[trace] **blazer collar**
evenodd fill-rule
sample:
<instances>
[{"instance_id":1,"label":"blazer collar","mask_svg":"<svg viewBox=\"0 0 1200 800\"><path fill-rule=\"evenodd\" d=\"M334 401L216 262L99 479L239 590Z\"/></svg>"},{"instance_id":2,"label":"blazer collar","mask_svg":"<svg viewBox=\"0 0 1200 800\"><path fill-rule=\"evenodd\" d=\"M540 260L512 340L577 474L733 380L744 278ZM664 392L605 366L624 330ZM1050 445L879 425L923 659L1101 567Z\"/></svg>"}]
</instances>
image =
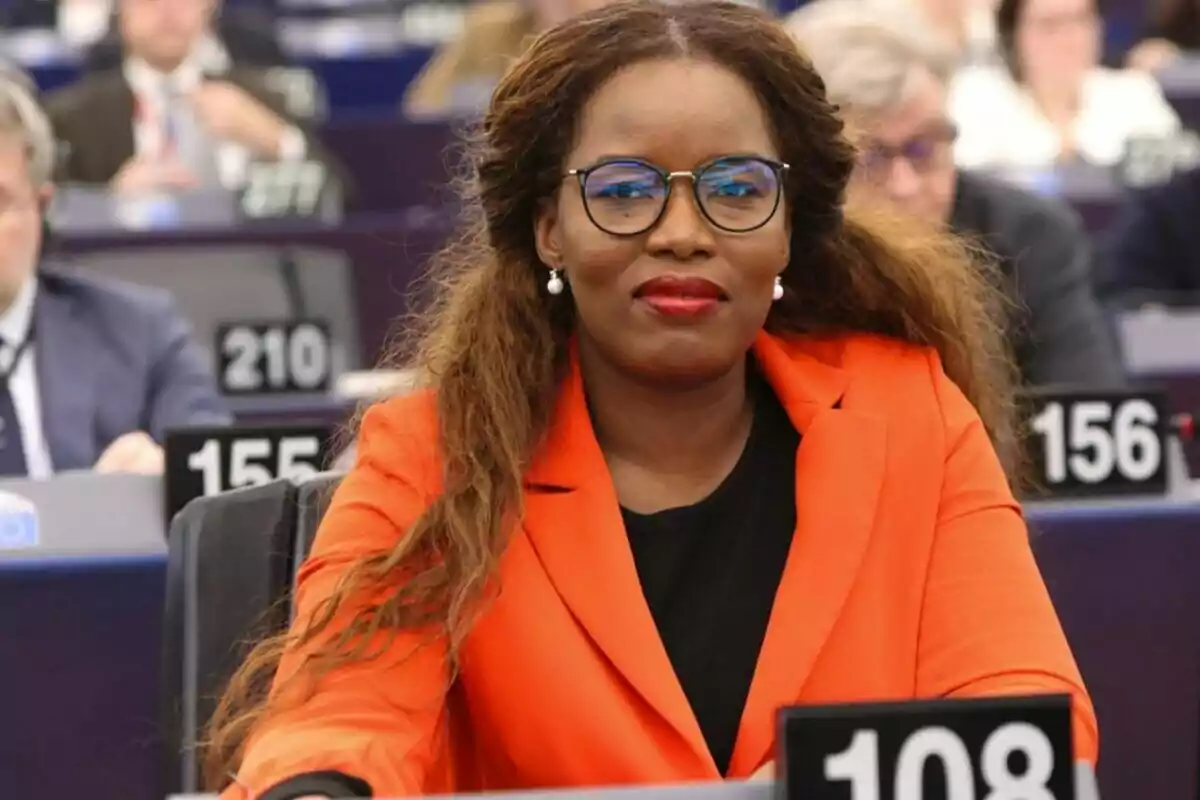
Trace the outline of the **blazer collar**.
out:
<instances>
[{"instance_id":1,"label":"blazer collar","mask_svg":"<svg viewBox=\"0 0 1200 800\"><path fill-rule=\"evenodd\" d=\"M763 331L757 336L752 349L760 368L802 437L820 411L834 407L845 390L849 377L839 362L840 347L836 341L815 339L788 342ZM569 369L559 393L549 429L526 471L525 479L527 486L572 489L598 478L607 479L608 472L591 424L579 362L577 342L573 339L570 346Z\"/></svg>"},{"instance_id":2,"label":"blazer collar","mask_svg":"<svg viewBox=\"0 0 1200 800\"><path fill-rule=\"evenodd\" d=\"M764 374L803 437L797 457L797 527L760 654L729 771L730 776L747 776L772 755L776 709L797 702L856 580L873 528L876 505L885 472L886 426L882 418L838 406L850 388L850 376L840 363L841 342L810 339L787 342L763 333L752 349ZM570 370L561 391L549 433L527 473L523 529L559 595L603 657L624 677L648 706L676 732L697 780L720 778L690 706L674 672L643 594L612 482L590 422L576 354L572 353Z\"/></svg>"}]
</instances>

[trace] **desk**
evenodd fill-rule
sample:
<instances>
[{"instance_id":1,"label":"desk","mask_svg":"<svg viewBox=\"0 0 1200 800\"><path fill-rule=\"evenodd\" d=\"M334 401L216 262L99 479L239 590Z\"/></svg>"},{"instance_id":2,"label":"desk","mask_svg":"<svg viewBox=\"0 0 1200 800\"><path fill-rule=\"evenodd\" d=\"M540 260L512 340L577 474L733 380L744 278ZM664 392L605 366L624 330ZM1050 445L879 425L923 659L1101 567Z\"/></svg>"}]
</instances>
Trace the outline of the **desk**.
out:
<instances>
[{"instance_id":1,"label":"desk","mask_svg":"<svg viewBox=\"0 0 1200 800\"><path fill-rule=\"evenodd\" d=\"M158 712L159 660L165 556L146 555L82 560L64 560L45 565L5 564L0 568L0 697L0 776L7 798L92 798L96 800L159 800Z\"/></svg>"},{"instance_id":2,"label":"desk","mask_svg":"<svg viewBox=\"0 0 1200 800\"><path fill-rule=\"evenodd\" d=\"M225 398L231 412L239 424L304 423L327 424L340 427L351 418L357 406L357 401L330 394L298 394L294 395L275 395L233 396Z\"/></svg>"},{"instance_id":3,"label":"desk","mask_svg":"<svg viewBox=\"0 0 1200 800\"><path fill-rule=\"evenodd\" d=\"M413 209L407 213L361 215L336 227L321 227L306 223L283 223L235 229L195 231L119 233L67 238L60 242L55 255L69 258L97 251L173 245L198 248L232 244L264 244L283 248L310 246L345 252L352 266L358 304L363 363L373 363L395 319L408 311L408 289L423 267L429 256L437 251L447 237L449 221L443 216Z\"/></svg>"},{"instance_id":4,"label":"desk","mask_svg":"<svg viewBox=\"0 0 1200 800\"><path fill-rule=\"evenodd\" d=\"M0 565L0 707L0 774L7 796L47 798L87 797L93 800L157 800L158 755L156 738L161 607L164 588L164 558L152 555L91 561ZM1108 506L1031 507L1029 515L1039 561L1097 706L1102 732L1102 756L1099 774L1102 798L1180 800L1195 796L1200 698L1200 584L1200 504L1130 502Z\"/></svg>"},{"instance_id":5,"label":"desk","mask_svg":"<svg viewBox=\"0 0 1200 800\"><path fill-rule=\"evenodd\" d=\"M1159 502L1131 502L1098 506L1031 506L1028 514L1035 552L1061 619L1097 708L1101 733L1100 786L1102 798L1191 798L1196 796L1200 682L1200 584L1195 575L1200 561L1200 506Z\"/></svg>"}]
</instances>

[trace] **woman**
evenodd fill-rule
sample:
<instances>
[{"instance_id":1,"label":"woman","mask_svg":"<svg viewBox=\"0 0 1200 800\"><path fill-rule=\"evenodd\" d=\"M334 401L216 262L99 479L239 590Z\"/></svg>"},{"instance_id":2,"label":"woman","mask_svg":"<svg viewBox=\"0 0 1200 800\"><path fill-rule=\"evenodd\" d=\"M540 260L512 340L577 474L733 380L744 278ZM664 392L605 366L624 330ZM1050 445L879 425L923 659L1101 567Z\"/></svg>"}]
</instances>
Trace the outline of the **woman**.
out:
<instances>
[{"instance_id":1,"label":"woman","mask_svg":"<svg viewBox=\"0 0 1200 800\"><path fill-rule=\"evenodd\" d=\"M970 69L958 75L951 92L950 111L961 131L956 146L956 160L963 167L1017 168L1046 168L1074 161L1108 167L1120 162L1129 139L1168 137L1179 131L1179 121L1152 78L1140 72L1109 70L1099 66L1103 24L1094 0L1001 0L997 12L997 32L1005 67Z\"/></svg>"},{"instance_id":2,"label":"woman","mask_svg":"<svg viewBox=\"0 0 1200 800\"><path fill-rule=\"evenodd\" d=\"M433 794L446 791L702 780L750 776L771 760L775 709L782 705L863 699L1063 692L1074 695L1079 758L1096 758L1094 714L1027 545L1025 529L989 436L1012 461L1011 371L991 315L992 293L954 241L843 219L840 202L856 159L818 77L784 31L761 12L730 2L666 3L643 0L593 12L542 35L500 83L485 121L477 162L480 220L446 256L416 360L427 389L371 408L362 423L357 464L344 481L299 577L294 632L260 647L238 676L214 724L211 773L237 776L226 798ZM265 707L252 700L278 665L274 692Z\"/></svg>"},{"instance_id":3,"label":"woman","mask_svg":"<svg viewBox=\"0 0 1200 800\"><path fill-rule=\"evenodd\" d=\"M1143 38L1130 50L1125 63L1132 68L1153 72L1169 66L1187 52L1200 50L1200 0L1160 0L1151 17L1151 23Z\"/></svg>"}]
</instances>

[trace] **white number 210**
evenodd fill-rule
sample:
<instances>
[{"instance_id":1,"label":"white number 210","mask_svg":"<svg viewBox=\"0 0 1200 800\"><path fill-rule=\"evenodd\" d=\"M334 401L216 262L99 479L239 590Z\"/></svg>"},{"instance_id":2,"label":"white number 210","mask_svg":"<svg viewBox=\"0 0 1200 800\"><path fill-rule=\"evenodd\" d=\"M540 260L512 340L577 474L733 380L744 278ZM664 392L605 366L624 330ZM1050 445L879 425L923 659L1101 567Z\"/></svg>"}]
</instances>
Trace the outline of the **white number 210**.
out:
<instances>
[{"instance_id":1,"label":"white number 210","mask_svg":"<svg viewBox=\"0 0 1200 800\"><path fill-rule=\"evenodd\" d=\"M995 730L987 739L982 750L982 772L989 791L984 800L1056 800L1046 785L1053 771L1054 761L1052 744L1040 729L1026 723L1009 723ZM916 730L905 741L897 758L893 800L922 800L924 767L931 757L941 762L946 777L947 797L953 800L975 800L974 779L971 758L961 738L951 730L939 726ZM831 781L851 781L852 800L881 800L878 732L860 729L855 735L848 749L825 758L825 778ZM1025 754L1027 767L1022 775L1013 775L1009 767L1009 756L1018 752Z\"/></svg>"}]
</instances>

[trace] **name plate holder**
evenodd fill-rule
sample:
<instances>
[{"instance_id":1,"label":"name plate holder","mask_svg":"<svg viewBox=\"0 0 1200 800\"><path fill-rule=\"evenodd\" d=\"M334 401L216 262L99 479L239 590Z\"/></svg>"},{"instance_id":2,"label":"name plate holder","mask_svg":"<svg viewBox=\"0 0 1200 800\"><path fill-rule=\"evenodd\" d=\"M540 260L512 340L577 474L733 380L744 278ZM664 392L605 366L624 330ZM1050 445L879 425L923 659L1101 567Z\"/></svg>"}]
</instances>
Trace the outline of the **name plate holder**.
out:
<instances>
[{"instance_id":1,"label":"name plate holder","mask_svg":"<svg viewBox=\"0 0 1200 800\"><path fill-rule=\"evenodd\" d=\"M1190 418L1171 416L1165 392L1140 390L1068 391L1051 389L1030 391L1020 399L1025 422L1024 439L1033 485L1026 499L1035 500L1163 497L1170 490L1172 436L1190 434Z\"/></svg>"},{"instance_id":2,"label":"name plate holder","mask_svg":"<svg viewBox=\"0 0 1200 800\"><path fill-rule=\"evenodd\" d=\"M781 709L778 722L779 772L777 794L780 800L1076 800L1076 770L1074 766L1069 695L847 704Z\"/></svg>"}]
</instances>

